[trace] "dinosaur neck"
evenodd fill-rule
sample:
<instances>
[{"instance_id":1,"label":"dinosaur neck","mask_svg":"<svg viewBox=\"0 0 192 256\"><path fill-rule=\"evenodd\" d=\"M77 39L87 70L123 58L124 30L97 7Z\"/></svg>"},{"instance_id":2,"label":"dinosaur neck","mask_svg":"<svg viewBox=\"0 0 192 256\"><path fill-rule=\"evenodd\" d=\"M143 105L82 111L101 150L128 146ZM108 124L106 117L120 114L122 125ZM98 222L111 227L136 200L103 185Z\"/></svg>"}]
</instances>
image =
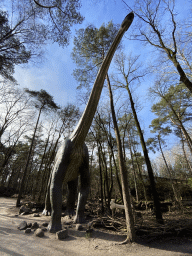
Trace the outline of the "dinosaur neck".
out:
<instances>
[{"instance_id":1,"label":"dinosaur neck","mask_svg":"<svg viewBox=\"0 0 192 256\"><path fill-rule=\"evenodd\" d=\"M77 145L83 144L87 135L95 114L98 104L102 90L105 79L112 59L116 49L122 38L125 32L129 27L133 21L134 15L133 13L129 13L126 17L122 23L120 28L107 54L97 75L92 91L90 95L89 100L83 113L82 116L73 132L70 137L71 141L72 141Z\"/></svg>"}]
</instances>

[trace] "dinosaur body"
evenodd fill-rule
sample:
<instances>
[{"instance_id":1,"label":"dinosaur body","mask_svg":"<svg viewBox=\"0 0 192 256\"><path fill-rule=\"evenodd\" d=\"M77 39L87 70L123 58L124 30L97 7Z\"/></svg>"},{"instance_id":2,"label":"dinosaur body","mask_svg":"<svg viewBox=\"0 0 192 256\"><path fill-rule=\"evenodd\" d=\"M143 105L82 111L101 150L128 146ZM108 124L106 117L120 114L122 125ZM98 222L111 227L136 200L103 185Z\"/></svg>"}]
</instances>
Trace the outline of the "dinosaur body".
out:
<instances>
[{"instance_id":1,"label":"dinosaur body","mask_svg":"<svg viewBox=\"0 0 192 256\"><path fill-rule=\"evenodd\" d=\"M56 159L52 175L50 187L50 191L51 213L51 221L48 228L50 232L55 232L62 229L61 222L62 198L62 185L68 184L68 189L69 191L67 203L67 210L70 215L73 215L74 211L76 195L77 191L78 180L78 176L80 175L81 181L81 185L78 198L79 203L76 212L76 216L74 222L78 223L82 223L84 220L83 216L84 212L85 205L89 191L90 180L89 173L89 159L88 150L85 144L80 145L76 146L70 139L66 139L56 155Z\"/></svg>"},{"instance_id":2,"label":"dinosaur body","mask_svg":"<svg viewBox=\"0 0 192 256\"><path fill-rule=\"evenodd\" d=\"M113 56L117 47L120 42L123 35L132 23L134 16L133 12L126 16L104 60L96 78L90 97L82 116L74 131L69 138L65 140L58 152L55 159L55 164L49 182L50 190L48 193L44 212L43 213L47 215L47 211L51 209L51 220L48 228L50 232L55 232L62 229L61 220L62 198L62 184L68 184L69 196L68 194L67 208L70 215L74 210L78 179L79 175L81 182L75 218L74 223L82 223L84 214L85 205L89 191L90 182L89 171L89 159L88 150L84 142L96 111L107 72Z\"/></svg>"}]
</instances>

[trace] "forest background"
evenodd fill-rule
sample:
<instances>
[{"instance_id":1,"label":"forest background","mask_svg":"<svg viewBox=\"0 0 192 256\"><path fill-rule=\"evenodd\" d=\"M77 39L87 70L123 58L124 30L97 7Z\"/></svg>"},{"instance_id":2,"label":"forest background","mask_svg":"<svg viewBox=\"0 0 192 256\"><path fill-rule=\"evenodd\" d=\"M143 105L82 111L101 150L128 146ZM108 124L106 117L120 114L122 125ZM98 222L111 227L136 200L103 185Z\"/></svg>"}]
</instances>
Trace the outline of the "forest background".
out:
<instances>
[{"instance_id":1,"label":"forest background","mask_svg":"<svg viewBox=\"0 0 192 256\"><path fill-rule=\"evenodd\" d=\"M84 56L88 51L83 52L78 42L87 43L86 47L90 48L89 41L85 42L83 36L89 31L111 31L112 36L127 14L133 10L136 15L132 26L123 41L111 65L109 72L114 97L115 109L123 147L124 155L133 193L139 199L143 199L143 182L147 184L147 170L138 132L130 102L130 95L127 89L129 87L137 115L145 140L154 172L156 176L167 178L169 182L164 187L164 191L169 191L169 196L173 197L172 186L172 180L184 180L185 188L178 188L182 197L190 192L192 172L191 109L191 92L190 88L191 72L191 22L192 1L150 1L146 0L126 1L95 1L91 0L75 1L35 1L31 0L13 1L2 1L0 8L1 21L0 57L1 61L0 72L1 77L0 92L1 115L0 120L0 158L0 177L1 187L6 187L18 191L23 178L24 192L32 195L39 200L44 200L46 189L55 154L60 144L70 133L77 123L86 103L100 63L97 59L90 63L90 57ZM112 120L107 85L103 90L98 109L87 139L90 155L90 168L93 182L90 193L95 196L100 196L102 190L106 199L121 194L120 189L117 150ZM189 82L188 86L174 61L175 56ZM81 70L87 66L87 72ZM91 42L91 36L87 35Z\"/></svg>"}]
</instances>

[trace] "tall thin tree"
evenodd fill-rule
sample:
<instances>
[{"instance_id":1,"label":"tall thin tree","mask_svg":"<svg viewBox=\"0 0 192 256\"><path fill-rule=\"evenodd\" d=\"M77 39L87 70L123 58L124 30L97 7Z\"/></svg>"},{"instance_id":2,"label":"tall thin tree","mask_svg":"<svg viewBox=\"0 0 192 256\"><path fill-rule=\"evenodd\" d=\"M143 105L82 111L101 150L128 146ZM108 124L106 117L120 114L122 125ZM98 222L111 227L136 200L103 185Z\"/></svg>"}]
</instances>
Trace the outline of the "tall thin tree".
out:
<instances>
[{"instance_id":1,"label":"tall thin tree","mask_svg":"<svg viewBox=\"0 0 192 256\"><path fill-rule=\"evenodd\" d=\"M147 167L150 182L152 193L154 205L154 209L157 221L161 223L163 222L163 220L160 205L159 197L157 192L156 187L153 171L150 159L148 153L145 141L141 127L138 118L136 110L135 105L130 88L130 84L134 82L133 81L137 80L145 75L145 73L141 73L139 69L141 67L137 63L139 56L133 57L131 55L127 58L122 52L120 54L116 56L116 61L115 59L117 69L119 73L120 73L123 79L123 81L118 79L114 79L114 81L117 87L123 88L127 90L130 102L133 115L137 129L144 156ZM128 64L126 70L126 60Z\"/></svg>"},{"instance_id":2,"label":"tall thin tree","mask_svg":"<svg viewBox=\"0 0 192 256\"><path fill-rule=\"evenodd\" d=\"M36 99L35 104L35 106L39 111L35 126L33 136L31 142L30 148L28 154L24 171L23 170L23 175L21 180L20 187L16 203L16 207L20 206L20 202L24 187L29 163L32 151L36 133L38 126L40 118L42 111L55 110L56 110L59 108L55 103L52 96L48 94L45 90L36 91L32 91L28 89L26 89L26 92Z\"/></svg>"}]
</instances>

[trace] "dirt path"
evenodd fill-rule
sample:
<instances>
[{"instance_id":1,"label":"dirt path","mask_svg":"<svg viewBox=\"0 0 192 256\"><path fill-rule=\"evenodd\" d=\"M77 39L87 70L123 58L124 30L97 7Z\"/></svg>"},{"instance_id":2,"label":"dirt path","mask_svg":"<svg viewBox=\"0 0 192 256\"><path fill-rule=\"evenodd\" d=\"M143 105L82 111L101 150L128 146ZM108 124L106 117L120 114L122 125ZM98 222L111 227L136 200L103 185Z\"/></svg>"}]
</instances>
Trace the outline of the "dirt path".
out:
<instances>
[{"instance_id":1,"label":"dirt path","mask_svg":"<svg viewBox=\"0 0 192 256\"><path fill-rule=\"evenodd\" d=\"M116 242L125 240L125 236L108 233L95 229L92 234L92 238L86 238L86 234L85 231L77 231L74 229L69 229L69 237L64 240L56 240L55 234L45 233L45 237L41 238L36 237L33 233L25 234L24 231L19 231L17 228L18 224L23 220L29 222L33 222L37 221L39 223L48 221L50 217L43 216L36 218L31 215L26 215L15 217L14 207L15 205L15 199L5 198L0 198L0 256L4 255L27 256L41 256L45 255L48 256L56 255L58 256L63 255L68 256L94 256L98 255L105 256L122 256L126 255L133 256L167 256L192 255L192 239L175 239L171 238L166 241L162 241L147 243L141 242L124 245L115 245Z\"/></svg>"}]
</instances>

